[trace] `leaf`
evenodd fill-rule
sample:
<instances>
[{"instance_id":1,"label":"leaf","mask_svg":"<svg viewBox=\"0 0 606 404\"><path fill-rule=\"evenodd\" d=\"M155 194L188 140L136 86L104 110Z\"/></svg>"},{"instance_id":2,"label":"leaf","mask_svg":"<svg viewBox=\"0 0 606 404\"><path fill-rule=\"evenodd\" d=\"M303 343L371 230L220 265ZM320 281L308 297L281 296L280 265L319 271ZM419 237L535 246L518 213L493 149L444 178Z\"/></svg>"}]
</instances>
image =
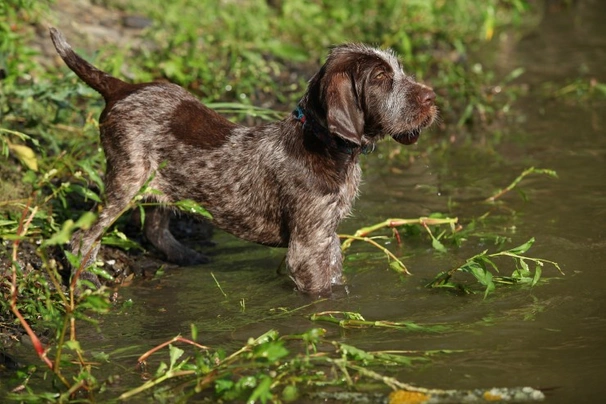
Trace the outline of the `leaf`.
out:
<instances>
[{"instance_id":1,"label":"leaf","mask_svg":"<svg viewBox=\"0 0 606 404\"><path fill-rule=\"evenodd\" d=\"M481 254L477 256L473 259L477 262L480 262L484 264L490 265L498 274L499 271L497 265L489 258L484 254Z\"/></svg>"},{"instance_id":2,"label":"leaf","mask_svg":"<svg viewBox=\"0 0 606 404\"><path fill-rule=\"evenodd\" d=\"M74 227L84 229L88 229L93 224L97 217L96 213L90 212L86 212L75 222Z\"/></svg>"},{"instance_id":3,"label":"leaf","mask_svg":"<svg viewBox=\"0 0 606 404\"><path fill-rule=\"evenodd\" d=\"M98 362L105 362L109 363L110 359L110 355L104 352L95 352L97 353L93 353L93 359Z\"/></svg>"},{"instance_id":4,"label":"leaf","mask_svg":"<svg viewBox=\"0 0 606 404\"><path fill-rule=\"evenodd\" d=\"M84 170L90 179L98 186L102 193L104 190L104 183L100 176L98 174L96 170L92 168L90 161L86 160L85 160L78 162L77 165Z\"/></svg>"},{"instance_id":5,"label":"leaf","mask_svg":"<svg viewBox=\"0 0 606 404\"><path fill-rule=\"evenodd\" d=\"M105 245L115 246L121 248L125 250L135 249L144 250L136 241L130 239L123 233L119 231L115 231L109 234L102 237L102 244Z\"/></svg>"},{"instance_id":6,"label":"leaf","mask_svg":"<svg viewBox=\"0 0 606 404\"><path fill-rule=\"evenodd\" d=\"M601 83L596 83L595 86L595 88L599 90L602 94L602 95L606 96L606 85Z\"/></svg>"},{"instance_id":7,"label":"leaf","mask_svg":"<svg viewBox=\"0 0 606 404\"><path fill-rule=\"evenodd\" d=\"M255 357L260 357L266 359L270 362L275 362L289 354L289 352L283 345L283 341L270 341L272 342L265 343L255 347L254 352Z\"/></svg>"},{"instance_id":8,"label":"leaf","mask_svg":"<svg viewBox=\"0 0 606 404\"><path fill-rule=\"evenodd\" d=\"M259 378L261 379L257 386L253 391L247 401L249 403L253 403L259 400L263 403L272 402L273 400L273 395L271 392L272 378L266 375L264 375Z\"/></svg>"},{"instance_id":9,"label":"leaf","mask_svg":"<svg viewBox=\"0 0 606 404\"><path fill-rule=\"evenodd\" d=\"M78 268L80 265L80 257L66 250L64 253L69 263L72 268Z\"/></svg>"},{"instance_id":10,"label":"leaf","mask_svg":"<svg viewBox=\"0 0 606 404\"><path fill-rule=\"evenodd\" d=\"M215 390L217 393L221 393L227 391L231 391L233 388L235 383L233 381L226 379L220 379L215 381L214 386L215 384Z\"/></svg>"},{"instance_id":11,"label":"leaf","mask_svg":"<svg viewBox=\"0 0 606 404\"><path fill-rule=\"evenodd\" d=\"M272 341L276 340L278 338L279 334L276 330L271 329L265 333L255 339L251 338L248 341L248 345L254 346L266 343Z\"/></svg>"},{"instance_id":12,"label":"leaf","mask_svg":"<svg viewBox=\"0 0 606 404\"><path fill-rule=\"evenodd\" d=\"M284 387L284 388L281 395L283 401L286 402L295 402L299 397L299 391L295 385L288 385Z\"/></svg>"},{"instance_id":13,"label":"leaf","mask_svg":"<svg viewBox=\"0 0 606 404\"><path fill-rule=\"evenodd\" d=\"M91 265L88 269L88 270L96 275L108 280L113 280L114 278L109 272L102 268L95 265Z\"/></svg>"},{"instance_id":14,"label":"leaf","mask_svg":"<svg viewBox=\"0 0 606 404\"><path fill-rule=\"evenodd\" d=\"M535 286L539 281L542 273L542 270L540 265L537 265L535 269L535 273L532 281L531 286Z\"/></svg>"},{"instance_id":15,"label":"leaf","mask_svg":"<svg viewBox=\"0 0 606 404\"><path fill-rule=\"evenodd\" d=\"M47 246L67 244L70 240L73 233L76 229L82 228L86 229L93 223L96 217L95 213L89 212L85 212L75 223L70 219L64 222L61 229L50 237L42 243L42 246Z\"/></svg>"},{"instance_id":16,"label":"leaf","mask_svg":"<svg viewBox=\"0 0 606 404\"><path fill-rule=\"evenodd\" d=\"M92 295L87 295L85 299L81 302L79 304L78 308L84 310L91 310L97 313L105 313L109 312L110 308L112 307L110 302L103 296L95 294L90 294Z\"/></svg>"},{"instance_id":17,"label":"leaf","mask_svg":"<svg viewBox=\"0 0 606 404\"><path fill-rule=\"evenodd\" d=\"M146 216L146 212L144 207L143 205L139 205L138 208L139 208L140 218L141 227L143 228L145 221Z\"/></svg>"},{"instance_id":18,"label":"leaf","mask_svg":"<svg viewBox=\"0 0 606 404\"><path fill-rule=\"evenodd\" d=\"M409 366L413 364L413 360L430 360L426 358L415 358L409 357L402 355L397 355L385 353L378 353L374 355L378 359L384 362L390 363L394 363L402 365Z\"/></svg>"},{"instance_id":19,"label":"leaf","mask_svg":"<svg viewBox=\"0 0 606 404\"><path fill-rule=\"evenodd\" d=\"M175 202L175 206L181 210L187 212L201 215L209 219L212 219L212 215L204 208L195 201L188 199Z\"/></svg>"},{"instance_id":20,"label":"leaf","mask_svg":"<svg viewBox=\"0 0 606 404\"><path fill-rule=\"evenodd\" d=\"M176 363L177 360L184 354L184 350L181 349L171 344L169 346L170 364L169 368L172 369Z\"/></svg>"},{"instance_id":21,"label":"leaf","mask_svg":"<svg viewBox=\"0 0 606 404\"><path fill-rule=\"evenodd\" d=\"M463 267L467 267L469 272L483 285L486 285L487 274L488 272L477 263L476 262L472 262L468 264L470 265L466 265Z\"/></svg>"},{"instance_id":22,"label":"leaf","mask_svg":"<svg viewBox=\"0 0 606 404\"><path fill-rule=\"evenodd\" d=\"M458 122L457 121L457 126L462 127L468 119L472 116L474 108L474 105L470 103L466 107Z\"/></svg>"},{"instance_id":23,"label":"leaf","mask_svg":"<svg viewBox=\"0 0 606 404\"><path fill-rule=\"evenodd\" d=\"M365 351L350 345L344 344L340 344L340 351L344 354L350 357L355 360L360 360L367 361L375 359L373 355Z\"/></svg>"},{"instance_id":24,"label":"leaf","mask_svg":"<svg viewBox=\"0 0 606 404\"><path fill-rule=\"evenodd\" d=\"M70 189L74 191L76 193L84 197L86 201L87 200L90 199L96 202L100 203L102 202L100 197L94 192L88 188L80 185L75 184L70 186Z\"/></svg>"},{"instance_id":25,"label":"leaf","mask_svg":"<svg viewBox=\"0 0 606 404\"><path fill-rule=\"evenodd\" d=\"M432 236L432 247L436 250L443 253L447 252L447 250L443 244L436 238L433 238Z\"/></svg>"},{"instance_id":26,"label":"leaf","mask_svg":"<svg viewBox=\"0 0 606 404\"><path fill-rule=\"evenodd\" d=\"M492 280L493 277L491 273L490 272L486 272L486 276L485 280L486 288L484 295L484 299L486 299L489 294L493 291L495 290L495 285L493 281Z\"/></svg>"},{"instance_id":27,"label":"leaf","mask_svg":"<svg viewBox=\"0 0 606 404\"><path fill-rule=\"evenodd\" d=\"M65 347L69 349L74 351L81 352L82 350L82 349L79 342L77 341L71 341L71 340L65 342Z\"/></svg>"},{"instance_id":28,"label":"leaf","mask_svg":"<svg viewBox=\"0 0 606 404\"><path fill-rule=\"evenodd\" d=\"M395 271L399 273L403 273L403 274L407 273L406 268L402 265L403 264L399 261L394 260L389 263L389 267Z\"/></svg>"},{"instance_id":29,"label":"leaf","mask_svg":"<svg viewBox=\"0 0 606 404\"><path fill-rule=\"evenodd\" d=\"M534 169L534 171L535 173L547 175L553 178L558 178L557 172L555 170L549 169Z\"/></svg>"},{"instance_id":30,"label":"leaf","mask_svg":"<svg viewBox=\"0 0 606 404\"><path fill-rule=\"evenodd\" d=\"M237 389L241 389L243 390L249 388L253 388L257 386L257 379L253 376L243 376L237 381L236 386Z\"/></svg>"},{"instance_id":31,"label":"leaf","mask_svg":"<svg viewBox=\"0 0 606 404\"><path fill-rule=\"evenodd\" d=\"M516 79L517 78L524 74L525 70L523 67L520 67L513 70L513 71L508 74L504 80L506 83Z\"/></svg>"},{"instance_id":32,"label":"leaf","mask_svg":"<svg viewBox=\"0 0 606 404\"><path fill-rule=\"evenodd\" d=\"M67 244L70 240L73 230L74 232L75 226L73 220L69 219L63 223L62 228L48 239L43 242L42 246L46 247L47 246Z\"/></svg>"},{"instance_id":33,"label":"leaf","mask_svg":"<svg viewBox=\"0 0 606 404\"><path fill-rule=\"evenodd\" d=\"M533 237L525 243L519 246L506 250L509 252L517 255L521 255L528 251L531 247L535 241L534 237Z\"/></svg>"},{"instance_id":34,"label":"leaf","mask_svg":"<svg viewBox=\"0 0 606 404\"><path fill-rule=\"evenodd\" d=\"M530 274L530 270L528 264L523 259L519 259L518 262L521 268L520 267L521 275L522 273L524 277L528 277Z\"/></svg>"},{"instance_id":35,"label":"leaf","mask_svg":"<svg viewBox=\"0 0 606 404\"><path fill-rule=\"evenodd\" d=\"M8 147L23 164L28 168L33 171L38 171L38 166L37 159L35 153L32 149L27 146L8 143Z\"/></svg>"},{"instance_id":36,"label":"leaf","mask_svg":"<svg viewBox=\"0 0 606 404\"><path fill-rule=\"evenodd\" d=\"M161 376L165 373L168 368L168 367L165 362L161 362L156 371L156 372L155 376L157 377Z\"/></svg>"},{"instance_id":37,"label":"leaf","mask_svg":"<svg viewBox=\"0 0 606 404\"><path fill-rule=\"evenodd\" d=\"M196 341L198 336L198 330L196 325L192 323L190 325L191 333L191 337L193 341Z\"/></svg>"}]
</instances>

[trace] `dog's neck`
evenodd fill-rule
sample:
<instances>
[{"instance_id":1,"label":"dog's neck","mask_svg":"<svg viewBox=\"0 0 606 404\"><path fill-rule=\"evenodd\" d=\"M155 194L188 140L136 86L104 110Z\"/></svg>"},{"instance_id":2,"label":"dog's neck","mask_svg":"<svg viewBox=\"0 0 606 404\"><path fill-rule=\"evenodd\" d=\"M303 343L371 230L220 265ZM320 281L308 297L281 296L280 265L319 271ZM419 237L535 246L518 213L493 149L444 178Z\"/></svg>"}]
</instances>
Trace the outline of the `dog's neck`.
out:
<instances>
[{"instance_id":1,"label":"dog's neck","mask_svg":"<svg viewBox=\"0 0 606 404\"><path fill-rule=\"evenodd\" d=\"M300 105L293 111L294 118L302 124L304 131L309 131L318 139L327 146L345 154L353 156L360 153L367 154L374 150L374 145L358 146L336 136L331 135L328 129L326 128L319 122Z\"/></svg>"}]
</instances>

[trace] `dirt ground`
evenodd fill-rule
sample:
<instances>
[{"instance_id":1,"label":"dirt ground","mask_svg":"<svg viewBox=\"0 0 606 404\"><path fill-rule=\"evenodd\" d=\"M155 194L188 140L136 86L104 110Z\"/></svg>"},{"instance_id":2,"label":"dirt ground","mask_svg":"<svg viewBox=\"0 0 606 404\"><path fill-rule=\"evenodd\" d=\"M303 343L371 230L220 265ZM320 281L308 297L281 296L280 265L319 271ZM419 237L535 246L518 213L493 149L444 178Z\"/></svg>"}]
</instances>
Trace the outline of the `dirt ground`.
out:
<instances>
[{"instance_id":1,"label":"dirt ground","mask_svg":"<svg viewBox=\"0 0 606 404\"><path fill-rule=\"evenodd\" d=\"M152 21L142 15L129 13L116 9L109 9L88 0L58 0L50 5L52 16L36 25L36 37L32 45L42 53L41 63L62 63L56 53L49 38L48 28L54 26L63 32L74 48L88 52L93 52L108 44L124 47L128 45L132 47L137 47L142 45L141 33L142 29L150 25ZM153 44L144 44L149 47Z\"/></svg>"}]
</instances>

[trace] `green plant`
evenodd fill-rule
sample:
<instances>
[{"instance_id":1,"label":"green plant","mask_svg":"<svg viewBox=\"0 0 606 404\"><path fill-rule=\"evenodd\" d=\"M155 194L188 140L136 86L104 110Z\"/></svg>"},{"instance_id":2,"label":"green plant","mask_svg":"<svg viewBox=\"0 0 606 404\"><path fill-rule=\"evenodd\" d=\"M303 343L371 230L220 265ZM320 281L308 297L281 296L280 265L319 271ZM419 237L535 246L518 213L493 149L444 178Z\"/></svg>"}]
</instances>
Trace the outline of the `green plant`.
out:
<instances>
[{"instance_id":1,"label":"green plant","mask_svg":"<svg viewBox=\"0 0 606 404\"><path fill-rule=\"evenodd\" d=\"M519 284L534 286L538 283L541 277L543 264L548 263L554 266L562 275L564 274L558 264L552 261L544 259L531 257L524 255L530 248L535 240L533 238L521 245L507 250L489 254L486 250L466 260L464 264L446 272L439 273L427 286L431 288L453 288L463 290L468 293L472 291L462 284L452 282L451 279L456 272L461 272L471 274L481 285L485 286L484 299L494 290L496 284L514 285ZM500 272L494 260L500 257L508 257L514 260L515 265L515 269L510 276L494 275L493 272L498 274ZM530 269L529 262L535 265L534 272Z\"/></svg>"}]
</instances>

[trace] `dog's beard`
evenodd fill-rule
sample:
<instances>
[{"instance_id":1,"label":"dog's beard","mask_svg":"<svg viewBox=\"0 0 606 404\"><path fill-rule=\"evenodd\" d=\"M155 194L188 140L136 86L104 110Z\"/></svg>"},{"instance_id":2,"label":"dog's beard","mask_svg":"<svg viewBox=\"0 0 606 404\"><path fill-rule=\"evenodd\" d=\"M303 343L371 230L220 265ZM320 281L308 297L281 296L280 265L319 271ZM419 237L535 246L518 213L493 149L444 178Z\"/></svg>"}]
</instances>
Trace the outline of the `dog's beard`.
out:
<instances>
[{"instance_id":1,"label":"dog's beard","mask_svg":"<svg viewBox=\"0 0 606 404\"><path fill-rule=\"evenodd\" d=\"M398 134L392 136L393 139L402 144L406 145L410 145L416 143L419 137L421 132L421 128L416 128L416 129Z\"/></svg>"},{"instance_id":2,"label":"dog's beard","mask_svg":"<svg viewBox=\"0 0 606 404\"><path fill-rule=\"evenodd\" d=\"M430 112L423 121L419 123L417 127L407 130L403 132L392 135L393 139L398 142L405 145L409 145L413 144L417 142L419 137L422 130L432 124L435 118L435 113L433 110L431 114Z\"/></svg>"}]
</instances>

